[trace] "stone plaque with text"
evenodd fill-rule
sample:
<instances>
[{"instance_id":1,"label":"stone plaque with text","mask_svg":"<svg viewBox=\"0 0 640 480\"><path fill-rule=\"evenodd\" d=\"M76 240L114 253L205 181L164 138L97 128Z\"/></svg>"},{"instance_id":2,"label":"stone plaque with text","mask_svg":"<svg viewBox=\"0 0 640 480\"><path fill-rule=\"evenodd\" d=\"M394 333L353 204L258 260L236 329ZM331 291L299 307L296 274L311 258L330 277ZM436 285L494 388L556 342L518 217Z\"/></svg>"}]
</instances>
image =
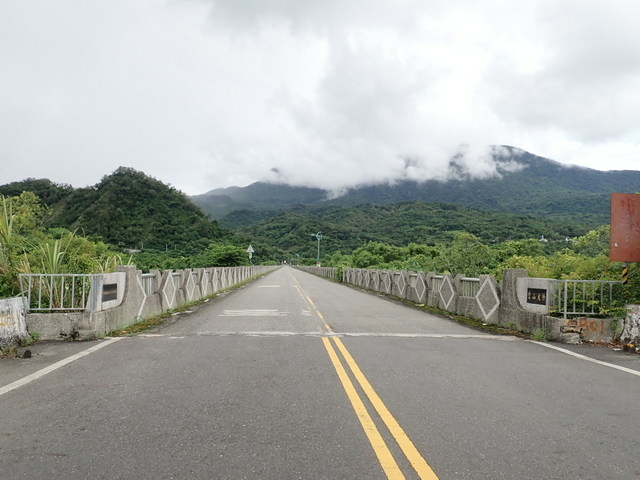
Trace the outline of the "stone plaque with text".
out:
<instances>
[{"instance_id":1,"label":"stone plaque with text","mask_svg":"<svg viewBox=\"0 0 640 480\"><path fill-rule=\"evenodd\" d=\"M113 300L117 300L117 283L113 283L111 284L105 284L103 285L102 294L102 302L105 302Z\"/></svg>"},{"instance_id":2,"label":"stone plaque with text","mask_svg":"<svg viewBox=\"0 0 640 480\"><path fill-rule=\"evenodd\" d=\"M547 301L547 289L531 288L527 288L527 303L541 305L546 305Z\"/></svg>"}]
</instances>

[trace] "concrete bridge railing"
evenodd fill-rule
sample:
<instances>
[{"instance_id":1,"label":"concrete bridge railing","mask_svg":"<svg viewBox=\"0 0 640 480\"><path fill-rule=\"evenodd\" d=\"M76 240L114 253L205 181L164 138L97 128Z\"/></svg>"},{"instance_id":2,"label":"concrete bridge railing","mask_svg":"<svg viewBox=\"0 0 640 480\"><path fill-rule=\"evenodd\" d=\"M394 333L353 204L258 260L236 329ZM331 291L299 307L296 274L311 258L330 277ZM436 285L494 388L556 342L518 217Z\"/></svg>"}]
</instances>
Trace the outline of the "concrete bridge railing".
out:
<instances>
[{"instance_id":1,"label":"concrete bridge railing","mask_svg":"<svg viewBox=\"0 0 640 480\"><path fill-rule=\"evenodd\" d=\"M632 339L634 334L640 337L640 321L636 310L630 309L626 319L597 318L574 311L570 319L566 314L561 318L549 314L560 310L557 304L557 280L528 277L527 271L523 269L507 269L500 284L493 276L482 275L478 278L469 278L462 274L457 275L369 269L344 269L342 282L430 306L452 313L482 320L486 323L512 327L524 332L533 333L537 330L543 330L548 339L574 343L580 341L610 341L621 333Z\"/></svg>"},{"instance_id":2,"label":"concrete bridge railing","mask_svg":"<svg viewBox=\"0 0 640 480\"><path fill-rule=\"evenodd\" d=\"M191 269L161 272L157 270L144 274L133 266L118 266L114 273L91 275L91 283L84 303L73 311L59 311L55 303L40 304L37 312L29 311L25 316L26 329L30 332L38 332L40 339L83 338L101 337L112 331L128 327L140 321L179 307L183 305L209 296L275 270L276 266L259 266L225 267ZM34 298L24 298L25 305L38 305ZM32 295L37 294L33 289Z\"/></svg>"},{"instance_id":3,"label":"concrete bridge railing","mask_svg":"<svg viewBox=\"0 0 640 480\"><path fill-rule=\"evenodd\" d=\"M328 278L335 280L339 280L338 275L338 269L335 267L323 267L309 266L305 266L296 265L294 268L310 273L323 277Z\"/></svg>"}]
</instances>

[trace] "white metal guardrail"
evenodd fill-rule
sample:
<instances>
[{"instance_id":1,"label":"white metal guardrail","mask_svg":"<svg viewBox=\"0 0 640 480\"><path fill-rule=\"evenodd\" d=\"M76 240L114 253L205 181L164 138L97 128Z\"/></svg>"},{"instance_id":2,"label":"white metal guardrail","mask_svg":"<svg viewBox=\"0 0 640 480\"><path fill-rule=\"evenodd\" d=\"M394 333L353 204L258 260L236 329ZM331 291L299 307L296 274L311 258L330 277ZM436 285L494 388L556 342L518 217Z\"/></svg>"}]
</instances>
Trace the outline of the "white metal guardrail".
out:
<instances>
[{"instance_id":1,"label":"white metal guardrail","mask_svg":"<svg viewBox=\"0 0 640 480\"><path fill-rule=\"evenodd\" d=\"M555 309L566 318L569 316L575 316L598 315L604 314L607 309L622 306L622 281L576 280L559 280L555 279L550 281L554 288L550 306Z\"/></svg>"},{"instance_id":2,"label":"white metal guardrail","mask_svg":"<svg viewBox=\"0 0 640 480\"><path fill-rule=\"evenodd\" d=\"M145 294L149 296L157 292L158 290L158 285L157 278L156 274L150 273L143 273L141 276L142 283Z\"/></svg>"},{"instance_id":3,"label":"white metal guardrail","mask_svg":"<svg viewBox=\"0 0 640 480\"><path fill-rule=\"evenodd\" d=\"M86 309L93 280L101 275L87 274L19 274L22 296L27 298L27 306L30 311L82 311Z\"/></svg>"}]
</instances>

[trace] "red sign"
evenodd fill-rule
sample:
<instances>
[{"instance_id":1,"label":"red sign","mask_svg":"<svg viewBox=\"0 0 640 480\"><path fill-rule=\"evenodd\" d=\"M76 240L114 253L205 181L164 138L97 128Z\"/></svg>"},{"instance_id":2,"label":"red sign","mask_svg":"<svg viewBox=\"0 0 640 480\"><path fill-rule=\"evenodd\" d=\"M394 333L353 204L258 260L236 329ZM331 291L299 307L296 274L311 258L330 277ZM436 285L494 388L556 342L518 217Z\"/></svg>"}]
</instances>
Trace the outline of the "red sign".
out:
<instances>
[{"instance_id":1,"label":"red sign","mask_svg":"<svg viewBox=\"0 0 640 480\"><path fill-rule=\"evenodd\" d=\"M611 261L629 262L640 262L640 194L613 193L611 196L611 230L610 253L609 257Z\"/></svg>"}]
</instances>

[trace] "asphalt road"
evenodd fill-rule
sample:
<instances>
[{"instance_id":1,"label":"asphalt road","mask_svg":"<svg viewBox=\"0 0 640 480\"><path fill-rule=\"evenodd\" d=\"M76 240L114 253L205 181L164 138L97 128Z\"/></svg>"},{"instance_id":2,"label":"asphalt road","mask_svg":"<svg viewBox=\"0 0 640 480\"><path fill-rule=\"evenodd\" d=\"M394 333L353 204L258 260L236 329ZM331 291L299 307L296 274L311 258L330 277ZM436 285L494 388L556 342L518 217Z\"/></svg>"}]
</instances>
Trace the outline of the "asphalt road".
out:
<instances>
[{"instance_id":1,"label":"asphalt road","mask_svg":"<svg viewBox=\"0 0 640 480\"><path fill-rule=\"evenodd\" d=\"M638 412L640 356L610 356L610 352L574 349L579 354L600 357L599 363L517 338L486 335L447 320L289 268L283 268L241 289L216 298L172 319L167 325L140 336L90 342L34 345L32 359L0 359L0 479L378 479L393 478L490 479L597 479L640 478L640 416Z\"/></svg>"}]
</instances>

